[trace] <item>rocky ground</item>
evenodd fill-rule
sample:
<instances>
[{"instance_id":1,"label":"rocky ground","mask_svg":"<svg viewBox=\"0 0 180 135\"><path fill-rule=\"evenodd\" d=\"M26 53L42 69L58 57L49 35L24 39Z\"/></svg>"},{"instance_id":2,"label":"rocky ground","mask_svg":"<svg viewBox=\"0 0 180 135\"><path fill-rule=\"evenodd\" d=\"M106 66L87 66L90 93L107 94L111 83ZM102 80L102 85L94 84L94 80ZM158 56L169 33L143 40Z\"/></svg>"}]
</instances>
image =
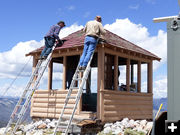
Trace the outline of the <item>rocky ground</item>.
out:
<instances>
[{"instance_id":1,"label":"rocky ground","mask_svg":"<svg viewBox=\"0 0 180 135\"><path fill-rule=\"evenodd\" d=\"M122 121L118 121L114 123L106 123L104 126L104 127L103 131L99 132L98 135L146 135L148 132L152 127L153 123L145 120L129 120L128 118L124 118ZM24 125L20 125L20 126L19 130L16 133L16 135L52 135L53 133L54 128L57 122L58 121L53 119L53 120L46 119L44 120L37 121L29 124ZM0 135L2 135L5 129L6 128L0 128ZM9 131L13 130L12 129L11 126L8 130ZM59 135L62 133L58 133Z\"/></svg>"}]
</instances>

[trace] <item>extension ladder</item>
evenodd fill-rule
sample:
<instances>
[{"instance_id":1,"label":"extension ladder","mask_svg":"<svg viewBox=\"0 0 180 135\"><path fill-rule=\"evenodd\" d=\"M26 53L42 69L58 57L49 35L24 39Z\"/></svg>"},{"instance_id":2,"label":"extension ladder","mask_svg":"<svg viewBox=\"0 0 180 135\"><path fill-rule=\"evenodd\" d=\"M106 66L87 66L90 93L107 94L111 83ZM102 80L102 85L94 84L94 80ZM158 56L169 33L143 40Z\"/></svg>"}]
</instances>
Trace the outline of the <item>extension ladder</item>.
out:
<instances>
[{"instance_id":1,"label":"extension ladder","mask_svg":"<svg viewBox=\"0 0 180 135\"><path fill-rule=\"evenodd\" d=\"M52 53L55 48L55 45L54 45L51 52L45 60L39 59L35 69L31 76L29 81L22 95L16 105L12 113L9 121L6 127L5 131L3 135L6 135L10 126L13 125L14 125L14 128L12 132L11 131L11 135L15 134L16 131L21 123L23 117L26 111L27 110L32 97L35 90L37 89L41 79L46 68L50 62L52 58Z\"/></svg>"},{"instance_id":2,"label":"extension ladder","mask_svg":"<svg viewBox=\"0 0 180 135\"><path fill-rule=\"evenodd\" d=\"M64 105L62 109L61 114L59 118L55 128L54 131L53 135L56 135L58 128L63 129L65 134L66 135L67 135L73 119L78 104L80 99L83 92L83 87L88 77L89 73L91 69L90 65L93 57L94 51L91 57L85 70L80 70L77 65L77 68L73 76L73 78L71 82L71 84L66 97ZM70 117L64 116L63 117L64 113L64 111L67 109L73 109L72 113ZM70 99L75 99L75 103L74 106L68 106L68 103ZM73 90L73 89L78 89L78 91L76 95L77 96L73 96L71 95ZM64 117L66 119L68 119L68 123L64 122L63 121ZM81 79L80 73L83 73L83 77ZM79 82L77 85L76 82L79 81Z\"/></svg>"}]
</instances>

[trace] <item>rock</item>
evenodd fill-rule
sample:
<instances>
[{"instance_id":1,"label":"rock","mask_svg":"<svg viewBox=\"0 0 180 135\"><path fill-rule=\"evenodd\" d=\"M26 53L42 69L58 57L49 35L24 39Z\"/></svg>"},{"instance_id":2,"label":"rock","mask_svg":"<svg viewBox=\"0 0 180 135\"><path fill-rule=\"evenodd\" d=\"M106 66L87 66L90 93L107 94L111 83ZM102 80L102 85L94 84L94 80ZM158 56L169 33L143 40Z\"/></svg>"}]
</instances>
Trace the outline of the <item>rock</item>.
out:
<instances>
[{"instance_id":1,"label":"rock","mask_svg":"<svg viewBox=\"0 0 180 135\"><path fill-rule=\"evenodd\" d=\"M114 124L112 123L107 123L103 126L105 127L103 128L110 127Z\"/></svg>"},{"instance_id":2,"label":"rock","mask_svg":"<svg viewBox=\"0 0 180 135\"><path fill-rule=\"evenodd\" d=\"M46 123L50 123L51 121L48 119L45 120Z\"/></svg>"},{"instance_id":3,"label":"rock","mask_svg":"<svg viewBox=\"0 0 180 135\"><path fill-rule=\"evenodd\" d=\"M123 126L126 126L128 124L129 120L128 118L124 118L121 122Z\"/></svg>"},{"instance_id":4,"label":"rock","mask_svg":"<svg viewBox=\"0 0 180 135\"><path fill-rule=\"evenodd\" d=\"M47 127L51 128L55 128L55 121L53 121L49 123Z\"/></svg>"},{"instance_id":5,"label":"rock","mask_svg":"<svg viewBox=\"0 0 180 135\"><path fill-rule=\"evenodd\" d=\"M147 122L146 120L142 120L141 122L140 120L140 124L142 127L146 127L144 126L148 123Z\"/></svg>"},{"instance_id":6,"label":"rock","mask_svg":"<svg viewBox=\"0 0 180 135\"><path fill-rule=\"evenodd\" d=\"M43 135L43 131L41 130L39 130L37 131L32 135Z\"/></svg>"},{"instance_id":7,"label":"rock","mask_svg":"<svg viewBox=\"0 0 180 135\"><path fill-rule=\"evenodd\" d=\"M144 128L144 130L148 131L152 129L153 123L154 122L148 122Z\"/></svg>"},{"instance_id":8,"label":"rock","mask_svg":"<svg viewBox=\"0 0 180 135\"><path fill-rule=\"evenodd\" d=\"M34 129L35 128L33 124L29 124L24 126L24 130L22 131L26 132Z\"/></svg>"},{"instance_id":9,"label":"rock","mask_svg":"<svg viewBox=\"0 0 180 135\"><path fill-rule=\"evenodd\" d=\"M17 135L22 135L22 131L18 131L14 134Z\"/></svg>"},{"instance_id":10,"label":"rock","mask_svg":"<svg viewBox=\"0 0 180 135\"><path fill-rule=\"evenodd\" d=\"M40 129L44 129L47 128L47 125L44 123L40 125L36 128Z\"/></svg>"},{"instance_id":11,"label":"rock","mask_svg":"<svg viewBox=\"0 0 180 135\"><path fill-rule=\"evenodd\" d=\"M3 134L6 128L0 128L0 134Z\"/></svg>"},{"instance_id":12,"label":"rock","mask_svg":"<svg viewBox=\"0 0 180 135\"><path fill-rule=\"evenodd\" d=\"M103 134L107 134L111 132L111 130L112 132L111 127L106 127L103 132L105 133Z\"/></svg>"}]
</instances>

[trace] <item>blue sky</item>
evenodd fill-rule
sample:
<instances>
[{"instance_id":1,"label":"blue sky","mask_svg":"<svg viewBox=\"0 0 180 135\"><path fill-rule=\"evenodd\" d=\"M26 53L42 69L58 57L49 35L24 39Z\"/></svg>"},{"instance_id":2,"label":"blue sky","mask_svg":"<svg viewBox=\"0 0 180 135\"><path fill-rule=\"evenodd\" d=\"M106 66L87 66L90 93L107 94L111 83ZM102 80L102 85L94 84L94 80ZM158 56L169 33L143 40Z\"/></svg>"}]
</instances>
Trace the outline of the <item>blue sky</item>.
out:
<instances>
[{"instance_id":1,"label":"blue sky","mask_svg":"<svg viewBox=\"0 0 180 135\"><path fill-rule=\"evenodd\" d=\"M66 28L64 28L65 35L78 29L85 25L87 21L92 20L97 15L101 15L103 19L103 24L105 28L137 44L146 49L150 49L154 53L160 57L162 57L162 62L155 64L154 73L154 90L158 91L162 84L163 87L162 92L164 98L167 89L164 85L167 85L166 53L166 23L160 23L156 24L151 20L155 17L160 17L177 15L179 11L179 8L177 0L174 1L170 0L114 0L109 1L101 0L93 0L89 1L83 0L18 0L7 0L0 2L0 51L0 61L3 65L0 69L0 87L3 92L8 86L8 85L28 59L24 58L24 54L19 55L22 52L26 53L31 50L35 49L43 44L43 37L49 29L50 26L63 19L66 23ZM17 81L11 90L14 91L18 88L22 88L26 84L27 77L21 76L26 78ZM165 48L163 52L158 52L156 45L159 48ZM27 70L28 74L31 70L31 65L29 65ZM157 94L161 95L161 91Z\"/></svg>"}]
</instances>

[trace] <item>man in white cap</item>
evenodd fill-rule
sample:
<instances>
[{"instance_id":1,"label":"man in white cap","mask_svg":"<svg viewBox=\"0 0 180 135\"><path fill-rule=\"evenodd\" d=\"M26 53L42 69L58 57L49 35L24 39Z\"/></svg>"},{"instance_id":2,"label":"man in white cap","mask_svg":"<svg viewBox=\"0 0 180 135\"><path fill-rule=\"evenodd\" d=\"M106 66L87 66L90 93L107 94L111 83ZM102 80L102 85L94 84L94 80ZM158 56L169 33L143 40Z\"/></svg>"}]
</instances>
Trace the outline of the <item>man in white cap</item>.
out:
<instances>
[{"instance_id":1,"label":"man in white cap","mask_svg":"<svg viewBox=\"0 0 180 135\"><path fill-rule=\"evenodd\" d=\"M106 32L103 27L101 22L102 22L101 16L97 16L96 15L95 20L87 22L87 23L84 29L82 30L84 31L86 36L84 42L84 47L83 52L80 59L79 69L81 70L85 70L86 67L96 47L98 40L101 36L101 39Z\"/></svg>"}]
</instances>

